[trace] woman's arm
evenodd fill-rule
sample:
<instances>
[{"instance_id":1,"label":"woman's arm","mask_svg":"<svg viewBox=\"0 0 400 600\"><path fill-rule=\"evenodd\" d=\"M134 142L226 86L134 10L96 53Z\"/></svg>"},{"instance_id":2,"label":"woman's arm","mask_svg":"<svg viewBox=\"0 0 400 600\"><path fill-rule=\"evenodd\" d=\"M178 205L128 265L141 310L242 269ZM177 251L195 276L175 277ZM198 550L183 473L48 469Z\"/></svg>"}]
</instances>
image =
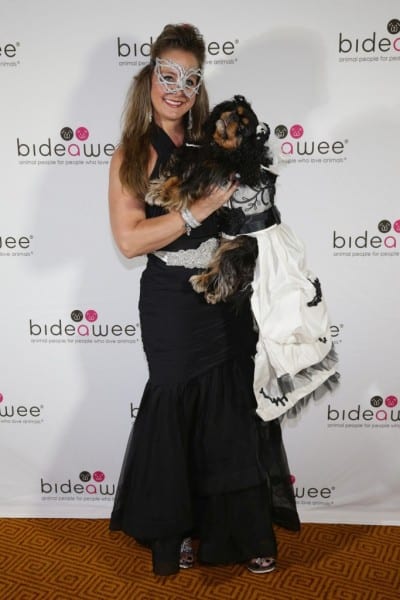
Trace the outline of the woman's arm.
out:
<instances>
[{"instance_id":1,"label":"woman's arm","mask_svg":"<svg viewBox=\"0 0 400 600\"><path fill-rule=\"evenodd\" d=\"M185 231L185 224L179 212L174 212L150 219L146 219L144 202L123 186L120 180L119 172L122 161L122 150L118 148L113 155L110 163L109 184L109 201L111 228L118 247L122 254L129 258L149 253L159 249L170 243L182 235ZM195 202L190 209L194 217L201 222L227 201L238 185L233 183L227 189L215 188L210 195Z\"/></svg>"}]
</instances>

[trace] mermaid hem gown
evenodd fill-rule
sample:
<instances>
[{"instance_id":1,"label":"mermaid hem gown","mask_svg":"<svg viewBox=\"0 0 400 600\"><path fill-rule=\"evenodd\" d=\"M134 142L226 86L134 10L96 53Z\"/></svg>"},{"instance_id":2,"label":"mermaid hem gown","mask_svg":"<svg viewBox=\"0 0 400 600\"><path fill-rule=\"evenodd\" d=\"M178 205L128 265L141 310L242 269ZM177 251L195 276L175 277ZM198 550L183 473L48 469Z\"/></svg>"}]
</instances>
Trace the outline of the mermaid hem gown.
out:
<instances>
[{"instance_id":1,"label":"mermaid hem gown","mask_svg":"<svg viewBox=\"0 0 400 600\"><path fill-rule=\"evenodd\" d=\"M198 559L204 563L219 564L241 562L256 556L276 556L277 552L273 523L297 531L300 526L278 419L263 422L256 413L257 406L253 391L254 357L257 338L249 304L237 311L228 303L211 305L192 290L189 279L197 270L167 265L154 255L149 255L147 265L142 274L139 305L143 345L148 364L149 377L126 449L110 522L111 530L120 530L152 548L154 570L159 574L177 572L180 540L189 534L199 539ZM196 249L202 242L218 235L217 220L213 214L188 236L184 235L162 250ZM157 176L160 168L174 148L172 141L161 129L155 127L152 142L159 157L152 176ZM161 207L145 206L148 218L162 214Z\"/></svg>"}]
</instances>

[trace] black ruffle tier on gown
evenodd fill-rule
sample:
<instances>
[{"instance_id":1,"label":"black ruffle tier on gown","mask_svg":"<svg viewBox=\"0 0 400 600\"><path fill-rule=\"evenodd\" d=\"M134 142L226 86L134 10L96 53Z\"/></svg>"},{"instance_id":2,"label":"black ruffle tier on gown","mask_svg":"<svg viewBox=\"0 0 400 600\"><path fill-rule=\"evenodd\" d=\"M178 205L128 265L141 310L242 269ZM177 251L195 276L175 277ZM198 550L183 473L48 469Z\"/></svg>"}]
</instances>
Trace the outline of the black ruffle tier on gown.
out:
<instances>
[{"instance_id":1,"label":"black ruffle tier on gown","mask_svg":"<svg viewBox=\"0 0 400 600\"><path fill-rule=\"evenodd\" d=\"M277 556L273 523L294 530L300 528L279 421L262 422L255 413L256 404L252 389L254 356L256 339L249 304L238 312L229 304L208 305L202 296L193 291L189 279L197 270L167 265L151 253L142 275L139 306L143 344L148 363L149 377L128 443L119 481L110 523L111 530L121 530L152 547L155 571L168 573L176 570L180 540L189 533L199 538L198 559L204 562L218 564L243 561L256 556ZM171 251L198 247L203 241L218 235L217 216L212 215L188 236L183 235L164 249ZM154 128L153 143L158 155L154 176L175 147L162 129ZM148 218L162 214L161 207L145 206ZM159 555L157 548L160 541L165 544Z\"/></svg>"}]
</instances>

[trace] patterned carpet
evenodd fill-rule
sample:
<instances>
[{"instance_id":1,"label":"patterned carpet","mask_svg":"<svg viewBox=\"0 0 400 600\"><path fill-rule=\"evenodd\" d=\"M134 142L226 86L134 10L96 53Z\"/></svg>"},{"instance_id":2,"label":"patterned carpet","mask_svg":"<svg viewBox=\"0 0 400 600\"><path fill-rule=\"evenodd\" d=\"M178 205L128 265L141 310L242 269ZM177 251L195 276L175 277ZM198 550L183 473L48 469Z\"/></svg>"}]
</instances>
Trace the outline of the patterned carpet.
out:
<instances>
[{"instance_id":1,"label":"patterned carpet","mask_svg":"<svg viewBox=\"0 0 400 600\"><path fill-rule=\"evenodd\" d=\"M251 575L242 566L216 567L197 566L168 578L155 577L152 573L149 553L129 538L118 532L109 533L106 520L38 519L1 519L0 524L0 600L7 600L265 600L398 600L400 596L400 527L304 524L301 533L291 533L281 529L277 530L279 546L279 568L271 574Z\"/></svg>"}]
</instances>

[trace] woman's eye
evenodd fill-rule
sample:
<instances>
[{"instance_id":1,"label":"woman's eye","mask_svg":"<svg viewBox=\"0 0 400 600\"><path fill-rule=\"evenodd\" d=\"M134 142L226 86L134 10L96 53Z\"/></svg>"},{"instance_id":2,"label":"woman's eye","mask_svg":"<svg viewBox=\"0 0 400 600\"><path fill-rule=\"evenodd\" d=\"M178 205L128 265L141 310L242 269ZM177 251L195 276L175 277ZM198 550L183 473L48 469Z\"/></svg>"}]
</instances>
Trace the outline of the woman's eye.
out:
<instances>
[{"instance_id":1,"label":"woman's eye","mask_svg":"<svg viewBox=\"0 0 400 600\"><path fill-rule=\"evenodd\" d=\"M196 80L193 78L188 78L190 79L186 79L185 85L187 86L185 87L195 87L196 85Z\"/></svg>"},{"instance_id":2,"label":"woman's eye","mask_svg":"<svg viewBox=\"0 0 400 600\"><path fill-rule=\"evenodd\" d=\"M175 80L173 76L167 74L162 76L165 81L169 83L173 83Z\"/></svg>"}]
</instances>

